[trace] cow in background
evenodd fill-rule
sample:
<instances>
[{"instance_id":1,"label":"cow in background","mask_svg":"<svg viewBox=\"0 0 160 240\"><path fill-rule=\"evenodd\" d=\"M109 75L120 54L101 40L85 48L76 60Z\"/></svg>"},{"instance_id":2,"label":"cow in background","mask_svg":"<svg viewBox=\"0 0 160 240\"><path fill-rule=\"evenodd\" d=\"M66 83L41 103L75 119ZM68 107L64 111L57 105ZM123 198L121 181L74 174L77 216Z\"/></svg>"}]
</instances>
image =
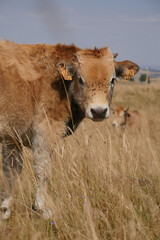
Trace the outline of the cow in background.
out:
<instances>
[{"instance_id":1,"label":"cow in background","mask_svg":"<svg viewBox=\"0 0 160 240\"><path fill-rule=\"evenodd\" d=\"M114 112L115 116L115 118L113 122L112 123L113 126L118 127L124 128L128 127L131 128L135 128L139 129L140 127L140 113L138 111L134 110L129 110L129 108L128 107L125 111L124 107L120 106L118 106Z\"/></svg>"}]
</instances>

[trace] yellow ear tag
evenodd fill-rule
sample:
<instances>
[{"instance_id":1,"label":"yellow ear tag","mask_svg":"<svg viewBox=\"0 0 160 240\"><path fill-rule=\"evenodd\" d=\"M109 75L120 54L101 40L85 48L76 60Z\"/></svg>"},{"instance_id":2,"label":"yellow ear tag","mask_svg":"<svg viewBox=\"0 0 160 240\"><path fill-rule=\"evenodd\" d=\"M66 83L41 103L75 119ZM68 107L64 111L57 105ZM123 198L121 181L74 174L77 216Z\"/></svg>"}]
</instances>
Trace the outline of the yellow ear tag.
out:
<instances>
[{"instance_id":1,"label":"yellow ear tag","mask_svg":"<svg viewBox=\"0 0 160 240\"><path fill-rule=\"evenodd\" d=\"M62 75L65 80L72 80L72 78L70 74L68 72L63 66L62 68Z\"/></svg>"},{"instance_id":2,"label":"yellow ear tag","mask_svg":"<svg viewBox=\"0 0 160 240\"><path fill-rule=\"evenodd\" d=\"M129 74L128 75L124 75L124 79L127 81L133 77L134 76L134 72L131 68L131 70L129 70Z\"/></svg>"}]
</instances>

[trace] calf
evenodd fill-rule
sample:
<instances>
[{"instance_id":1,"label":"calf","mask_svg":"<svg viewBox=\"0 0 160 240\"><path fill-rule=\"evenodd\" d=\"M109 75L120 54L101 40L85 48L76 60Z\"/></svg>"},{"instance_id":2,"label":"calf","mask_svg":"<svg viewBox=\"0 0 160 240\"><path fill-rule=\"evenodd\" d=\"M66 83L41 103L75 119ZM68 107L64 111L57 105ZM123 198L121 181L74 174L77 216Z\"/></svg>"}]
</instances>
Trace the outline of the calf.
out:
<instances>
[{"instance_id":1,"label":"calf","mask_svg":"<svg viewBox=\"0 0 160 240\"><path fill-rule=\"evenodd\" d=\"M97 122L110 117L110 107L114 86L115 77L130 77L138 71L139 67L134 63L130 61L116 62L113 55L108 47L83 50L73 45L68 46L59 44L55 45L47 45L43 44L33 45L23 45L9 42L5 40L0 43L0 135L2 142L2 161L4 180L4 186L2 190L2 202L1 209L3 219L7 219L10 215L10 207L12 200L12 189L16 175L21 173L23 161L21 155L23 145L31 147L33 152L35 173L37 178L37 186L35 203L35 207L42 211L43 216L47 219L52 215L45 199L45 195L47 191L46 182L50 174L50 167L51 159L50 155L51 149L54 149L54 144L62 137L71 134L85 117Z\"/></svg>"},{"instance_id":2,"label":"calf","mask_svg":"<svg viewBox=\"0 0 160 240\"><path fill-rule=\"evenodd\" d=\"M128 127L133 128L139 128L140 126L140 116L139 112L135 110L131 110L127 109L125 110L122 106L118 106L115 111L115 118L112 124L114 125L112 126L119 127L124 127L124 128L128 126Z\"/></svg>"}]
</instances>

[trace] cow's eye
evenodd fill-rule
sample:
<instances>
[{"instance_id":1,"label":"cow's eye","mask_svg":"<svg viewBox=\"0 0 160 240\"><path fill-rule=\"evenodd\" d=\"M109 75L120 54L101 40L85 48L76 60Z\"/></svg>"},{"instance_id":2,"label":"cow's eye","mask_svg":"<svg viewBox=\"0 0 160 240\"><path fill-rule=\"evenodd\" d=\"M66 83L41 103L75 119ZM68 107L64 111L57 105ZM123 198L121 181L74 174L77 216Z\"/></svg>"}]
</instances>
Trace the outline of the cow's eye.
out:
<instances>
[{"instance_id":1,"label":"cow's eye","mask_svg":"<svg viewBox=\"0 0 160 240\"><path fill-rule=\"evenodd\" d=\"M110 83L110 85L114 85L114 82L115 84L116 79L117 78L113 77Z\"/></svg>"},{"instance_id":2,"label":"cow's eye","mask_svg":"<svg viewBox=\"0 0 160 240\"><path fill-rule=\"evenodd\" d=\"M84 82L80 76L79 78L79 83L82 85L84 85Z\"/></svg>"}]
</instances>

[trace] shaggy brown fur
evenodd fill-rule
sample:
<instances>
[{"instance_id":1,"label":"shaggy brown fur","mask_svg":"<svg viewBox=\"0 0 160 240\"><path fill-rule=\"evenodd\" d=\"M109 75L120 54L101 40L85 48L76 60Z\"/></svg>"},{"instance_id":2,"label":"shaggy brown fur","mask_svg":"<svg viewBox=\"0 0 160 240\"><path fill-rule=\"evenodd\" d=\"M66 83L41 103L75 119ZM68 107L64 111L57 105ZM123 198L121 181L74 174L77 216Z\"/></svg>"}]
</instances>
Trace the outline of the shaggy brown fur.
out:
<instances>
[{"instance_id":1,"label":"shaggy brown fur","mask_svg":"<svg viewBox=\"0 0 160 240\"><path fill-rule=\"evenodd\" d=\"M83 50L73 45L69 46L58 44L54 46L45 44L29 45L23 45L9 42L5 40L0 42L0 136L3 141L2 147L3 149L2 153L4 176L5 187L2 193L2 210L4 211L3 218L8 218L10 214L10 206L12 198L11 192L12 190L14 171L21 172L23 162L21 157L22 145L21 143L26 144L26 138L33 151L35 163L34 166L38 181L35 204L38 209L42 210L44 217L48 218L51 214L44 199L46 180L49 174L50 168L50 150L54 148L54 143L61 137L74 131L83 118L87 117L95 121L100 121L109 117L110 106L114 85L114 80L116 76L130 75L130 69L135 74L138 70L138 66L130 61L120 62L115 62L113 55L108 47L91 50L89 49ZM64 68L67 72L66 76L71 76L72 81L63 78L63 74ZM12 163L15 166L13 171Z\"/></svg>"}]
</instances>

